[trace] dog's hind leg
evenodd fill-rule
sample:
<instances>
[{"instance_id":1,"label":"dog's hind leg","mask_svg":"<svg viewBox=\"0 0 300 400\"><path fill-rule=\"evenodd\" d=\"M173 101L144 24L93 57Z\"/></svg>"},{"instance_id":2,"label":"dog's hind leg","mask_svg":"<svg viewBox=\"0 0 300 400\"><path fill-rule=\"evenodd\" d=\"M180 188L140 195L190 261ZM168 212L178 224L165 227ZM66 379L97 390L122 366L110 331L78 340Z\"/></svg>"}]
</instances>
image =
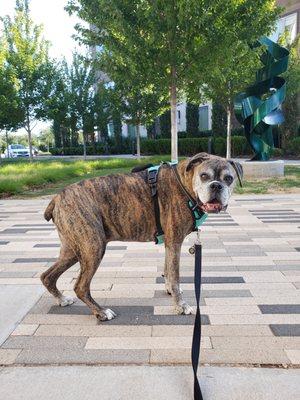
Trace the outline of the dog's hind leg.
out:
<instances>
[{"instance_id":1,"label":"dog's hind leg","mask_svg":"<svg viewBox=\"0 0 300 400\"><path fill-rule=\"evenodd\" d=\"M73 250L66 244L63 241L59 257L56 263L41 275L41 280L44 285L47 289L57 300L59 305L64 306L71 305L74 301L74 299L70 297L62 295L62 294L58 289L56 285L57 281L61 274L74 265L78 260L78 259Z\"/></svg>"},{"instance_id":2,"label":"dog's hind leg","mask_svg":"<svg viewBox=\"0 0 300 400\"><path fill-rule=\"evenodd\" d=\"M96 316L98 320L102 321L109 320L113 319L116 315L112 310L103 308L95 301L91 295L90 288L91 281L105 253L106 243L103 241L102 243L100 238L94 235L94 240L93 244L90 243L89 242L85 248L84 243L81 244L81 250L80 261L81 271L79 276L74 286L74 290L78 298L84 302L88 306L92 313Z\"/></svg>"}]
</instances>

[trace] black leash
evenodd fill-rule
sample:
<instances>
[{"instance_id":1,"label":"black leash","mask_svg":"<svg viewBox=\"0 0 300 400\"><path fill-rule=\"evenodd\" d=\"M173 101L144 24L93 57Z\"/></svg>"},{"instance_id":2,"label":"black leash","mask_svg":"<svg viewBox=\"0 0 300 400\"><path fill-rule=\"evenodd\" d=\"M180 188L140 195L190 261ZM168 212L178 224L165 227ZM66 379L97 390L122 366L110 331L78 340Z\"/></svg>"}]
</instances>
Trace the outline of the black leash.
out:
<instances>
[{"instance_id":1,"label":"black leash","mask_svg":"<svg viewBox=\"0 0 300 400\"><path fill-rule=\"evenodd\" d=\"M203 400L203 398L200 386L197 375L200 354L201 334L201 316L199 302L200 304L201 286L202 260L202 246L198 239L194 246L195 256L194 284L195 293L196 301L196 312L194 325L191 356L192 360L192 365L194 376L194 400Z\"/></svg>"}]
</instances>

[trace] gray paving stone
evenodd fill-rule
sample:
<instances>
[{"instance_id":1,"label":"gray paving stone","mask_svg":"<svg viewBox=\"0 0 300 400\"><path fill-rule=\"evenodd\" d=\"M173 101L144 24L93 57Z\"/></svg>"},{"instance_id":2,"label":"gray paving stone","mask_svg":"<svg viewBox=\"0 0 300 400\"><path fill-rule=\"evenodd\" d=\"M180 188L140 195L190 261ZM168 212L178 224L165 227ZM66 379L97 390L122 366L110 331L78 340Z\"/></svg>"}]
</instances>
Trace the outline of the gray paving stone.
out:
<instances>
[{"instance_id":1,"label":"gray paving stone","mask_svg":"<svg viewBox=\"0 0 300 400\"><path fill-rule=\"evenodd\" d=\"M206 297L220 298L233 297L253 297L250 291L251 290L202 290L201 293L201 297L205 298ZM155 293L154 297L158 298L166 296L165 295L165 291L160 290L156 290ZM192 291L184 290L184 295L188 297L192 297L195 293Z\"/></svg>"},{"instance_id":2,"label":"gray paving stone","mask_svg":"<svg viewBox=\"0 0 300 400\"><path fill-rule=\"evenodd\" d=\"M37 352L35 349L23 349L17 358L16 363L23 364L90 364L88 365L95 364L144 364L149 363L150 355L150 350L85 350L80 348L76 349L63 349L55 352L40 348Z\"/></svg>"},{"instance_id":3,"label":"gray paving stone","mask_svg":"<svg viewBox=\"0 0 300 400\"><path fill-rule=\"evenodd\" d=\"M36 273L36 271L1 271L0 274L0 278L23 278L34 277L34 276Z\"/></svg>"},{"instance_id":4,"label":"gray paving stone","mask_svg":"<svg viewBox=\"0 0 300 400\"><path fill-rule=\"evenodd\" d=\"M43 227L48 229L52 227L53 230L54 226L53 224L46 223L46 222L42 224L26 224L28 223L21 224L17 224L11 225L14 227Z\"/></svg>"},{"instance_id":5,"label":"gray paving stone","mask_svg":"<svg viewBox=\"0 0 300 400\"><path fill-rule=\"evenodd\" d=\"M279 261L277 262L275 261L277 260L274 261L276 265L275 266L276 268L274 269L282 271L294 270L299 271L299 264L289 265L281 265Z\"/></svg>"},{"instance_id":6,"label":"gray paving stone","mask_svg":"<svg viewBox=\"0 0 300 400\"><path fill-rule=\"evenodd\" d=\"M153 307L125 306L117 306L112 309L117 313L117 317L114 319L104 323L108 325L194 325L194 315L153 315ZM71 307L63 307L55 306L51 307L49 314L79 315L90 315L91 313L87 306L73 306ZM207 325L210 323L207 315L202 315L201 320L203 325Z\"/></svg>"},{"instance_id":7,"label":"gray paving stone","mask_svg":"<svg viewBox=\"0 0 300 400\"><path fill-rule=\"evenodd\" d=\"M271 224L275 223L273 224L282 224L299 223L300 221L300 219L296 220L296 219L294 220L290 219L288 220L262 220L263 223Z\"/></svg>"},{"instance_id":8,"label":"gray paving stone","mask_svg":"<svg viewBox=\"0 0 300 400\"><path fill-rule=\"evenodd\" d=\"M286 337L300 336L300 324L272 324L271 323L270 328L275 336L288 336Z\"/></svg>"},{"instance_id":9,"label":"gray paving stone","mask_svg":"<svg viewBox=\"0 0 300 400\"><path fill-rule=\"evenodd\" d=\"M54 262L58 259L56 258L18 258L14 260L13 263L28 263L45 262Z\"/></svg>"},{"instance_id":10,"label":"gray paving stone","mask_svg":"<svg viewBox=\"0 0 300 400\"><path fill-rule=\"evenodd\" d=\"M127 246L107 246L107 250L126 250L127 248Z\"/></svg>"},{"instance_id":11,"label":"gray paving stone","mask_svg":"<svg viewBox=\"0 0 300 400\"><path fill-rule=\"evenodd\" d=\"M5 342L2 346L2 348L11 349L20 349L18 348L27 349L55 349L56 351L60 350L84 348L88 337L58 337L26 336L10 336Z\"/></svg>"},{"instance_id":12,"label":"gray paving stone","mask_svg":"<svg viewBox=\"0 0 300 400\"><path fill-rule=\"evenodd\" d=\"M280 212L278 213L283 212L296 212L292 209L277 209L271 208L273 209L249 209L249 212L254 213L269 213Z\"/></svg>"},{"instance_id":13,"label":"gray paving stone","mask_svg":"<svg viewBox=\"0 0 300 400\"><path fill-rule=\"evenodd\" d=\"M8 228L0 232L1 235L10 234L24 234L28 232L29 231L40 231L38 232L45 231L53 231L56 229L50 228Z\"/></svg>"},{"instance_id":14,"label":"gray paving stone","mask_svg":"<svg viewBox=\"0 0 300 400\"><path fill-rule=\"evenodd\" d=\"M103 299L95 299L98 303L105 307L115 308L115 306L172 306L173 302L171 296L166 294L164 298L110 298L105 300ZM196 305L195 297L189 297L184 293L184 298L187 303L192 306ZM206 305L205 300L201 297L200 304L202 306Z\"/></svg>"},{"instance_id":15,"label":"gray paving stone","mask_svg":"<svg viewBox=\"0 0 300 400\"><path fill-rule=\"evenodd\" d=\"M245 283L244 279L241 277L202 277L202 284L215 284L234 283ZM180 282L183 283L194 283L194 277L180 277ZM165 281L163 277L157 277L156 279L156 283L164 283Z\"/></svg>"},{"instance_id":16,"label":"gray paving stone","mask_svg":"<svg viewBox=\"0 0 300 400\"><path fill-rule=\"evenodd\" d=\"M37 248L59 248L60 246L60 244L54 243L44 243L40 244L36 244L32 247Z\"/></svg>"},{"instance_id":17,"label":"gray paving stone","mask_svg":"<svg viewBox=\"0 0 300 400\"><path fill-rule=\"evenodd\" d=\"M264 305L258 305L259 309L261 310L262 314L300 314L300 304L280 304L268 305L262 304Z\"/></svg>"},{"instance_id":18,"label":"gray paving stone","mask_svg":"<svg viewBox=\"0 0 300 400\"><path fill-rule=\"evenodd\" d=\"M257 218L261 220L288 220L299 219L300 217L300 215L296 214L297 215L287 215L282 214L278 215L274 215L270 216L271 215L265 216L260 216L256 215Z\"/></svg>"},{"instance_id":19,"label":"gray paving stone","mask_svg":"<svg viewBox=\"0 0 300 400\"><path fill-rule=\"evenodd\" d=\"M273 271L278 270L278 266L274 265L256 265L254 266L242 265L236 267L236 270L241 271Z\"/></svg>"},{"instance_id":20,"label":"gray paving stone","mask_svg":"<svg viewBox=\"0 0 300 400\"><path fill-rule=\"evenodd\" d=\"M234 223L205 223L206 226L237 226L240 224Z\"/></svg>"}]
</instances>

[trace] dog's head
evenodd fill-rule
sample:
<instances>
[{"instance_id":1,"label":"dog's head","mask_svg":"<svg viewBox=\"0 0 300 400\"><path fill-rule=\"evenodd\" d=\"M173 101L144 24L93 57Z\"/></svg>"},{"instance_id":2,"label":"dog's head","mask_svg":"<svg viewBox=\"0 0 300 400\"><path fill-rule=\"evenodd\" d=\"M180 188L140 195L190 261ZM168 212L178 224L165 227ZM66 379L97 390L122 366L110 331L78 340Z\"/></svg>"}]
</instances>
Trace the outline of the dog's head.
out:
<instances>
[{"instance_id":1,"label":"dog's head","mask_svg":"<svg viewBox=\"0 0 300 400\"><path fill-rule=\"evenodd\" d=\"M205 153L200 153L188 159L186 166L186 174L192 174L192 182L193 190L197 198L203 204L201 208L206 212L211 213L216 213L226 209L231 195L237 180L241 181L243 174L243 170L241 164L232 160L227 160L223 158Z\"/></svg>"}]
</instances>

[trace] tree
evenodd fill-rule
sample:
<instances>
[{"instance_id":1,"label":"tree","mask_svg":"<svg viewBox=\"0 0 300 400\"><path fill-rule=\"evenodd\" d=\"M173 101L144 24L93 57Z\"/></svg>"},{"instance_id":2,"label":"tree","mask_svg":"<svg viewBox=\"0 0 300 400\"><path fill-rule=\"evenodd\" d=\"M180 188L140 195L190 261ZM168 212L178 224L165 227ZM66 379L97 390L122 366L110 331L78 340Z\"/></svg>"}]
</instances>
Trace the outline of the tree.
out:
<instances>
[{"instance_id":1,"label":"tree","mask_svg":"<svg viewBox=\"0 0 300 400\"><path fill-rule=\"evenodd\" d=\"M52 76L51 67L51 63L48 56L48 49L49 43L42 37L42 27L34 24L30 16L29 5L29 0L16 0L15 16L12 20L9 16L2 18L4 29L4 38L8 46L7 61L17 81L19 100L24 113L24 119L22 125L27 132L30 155L31 161L33 156L32 149L32 132L34 121L40 119L44 119L45 115L43 107L44 101L50 96L51 88L49 77Z\"/></svg>"},{"instance_id":2,"label":"tree","mask_svg":"<svg viewBox=\"0 0 300 400\"><path fill-rule=\"evenodd\" d=\"M297 131L300 125L300 76L300 34L291 44L288 36L285 34L280 38L279 43L288 48L290 52L288 69L283 76L286 80L286 98L283 104L283 111L285 119L279 130L282 132L282 145L285 149L290 140L297 135Z\"/></svg>"},{"instance_id":3,"label":"tree","mask_svg":"<svg viewBox=\"0 0 300 400\"><path fill-rule=\"evenodd\" d=\"M44 101L44 107L47 118L53 121L53 130L55 141L55 146L64 148L70 145L69 124L69 110L71 101L69 92L68 71L68 67L66 61L63 59L62 61L53 63L52 74L52 95Z\"/></svg>"},{"instance_id":4,"label":"tree","mask_svg":"<svg viewBox=\"0 0 300 400\"><path fill-rule=\"evenodd\" d=\"M232 114L234 97L248 86L255 78L255 74L261 64L260 63L261 48L251 48L249 45L242 42L237 42L235 48L226 48L223 52L223 59L213 67L210 67L210 71L206 76L205 83L201 85L200 89L202 97L206 98L206 100L210 100L223 106L226 111L227 119L227 136L226 157L231 159L231 140L232 118Z\"/></svg>"},{"instance_id":5,"label":"tree","mask_svg":"<svg viewBox=\"0 0 300 400\"><path fill-rule=\"evenodd\" d=\"M0 42L0 131L5 130L6 147L8 148L9 142L8 132L11 130L15 130L19 128L23 120L24 116L23 110L20 103L18 95L18 83L13 73L12 68L8 65L6 61L7 53L7 48L2 39Z\"/></svg>"},{"instance_id":6,"label":"tree","mask_svg":"<svg viewBox=\"0 0 300 400\"><path fill-rule=\"evenodd\" d=\"M76 13L93 28L78 26L81 38L87 43L100 46L103 51L118 53L129 60L128 63L133 64L139 74L147 79L151 76L151 81L164 96L168 95L171 113L172 160L178 160L177 139L177 103L188 87L194 86L198 87L203 78L203 71L209 71L208 64L212 66L222 61L224 48L233 49L239 41L246 43L255 39L268 32L277 18L279 11L274 5L274 0L228 0L224 8L224 0L156 0L133 0L129 1L119 0L69 0L68 10Z\"/></svg>"},{"instance_id":7,"label":"tree","mask_svg":"<svg viewBox=\"0 0 300 400\"><path fill-rule=\"evenodd\" d=\"M50 150L50 146L52 146L53 142L53 132L51 128L44 128L40 133L38 137L39 144L39 148L43 149L42 150L46 149L48 153Z\"/></svg>"},{"instance_id":8,"label":"tree","mask_svg":"<svg viewBox=\"0 0 300 400\"><path fill-rule=\"evenodd\" d=\"M137 72L134 64L128 62L127 58L123 58L118 54L112 53L106 54L100 56L100 63L98 64L102 71L106 72L113 83L111 86L112 97L116 100L111 104L118 109L123 120L135 126L137 156L140 157L140 126L149 124L154 121L155 117L163 112L166 105L160 97L160 93L156 90L155 86L148 83L146 78Z\"/></svg>"},{"instance_id":9,"label":"tree","mask_svg":"<svg viewBox=\"0 0 300 400\"><path fill-rule=\"evenodd\" d=\"M90 138L94 143L95 125L96 121L95 116L96 116L95 101L95 94L96 72L91 61L86 59L81 55L77 53L73 53L73 60L68 72L70 83L70 92L71 110L70 112L77 121L77 128L82 130L83 138L84 159L86 159L87 152L86 151L86 145Z\"/></svg>"}]
</instances>

